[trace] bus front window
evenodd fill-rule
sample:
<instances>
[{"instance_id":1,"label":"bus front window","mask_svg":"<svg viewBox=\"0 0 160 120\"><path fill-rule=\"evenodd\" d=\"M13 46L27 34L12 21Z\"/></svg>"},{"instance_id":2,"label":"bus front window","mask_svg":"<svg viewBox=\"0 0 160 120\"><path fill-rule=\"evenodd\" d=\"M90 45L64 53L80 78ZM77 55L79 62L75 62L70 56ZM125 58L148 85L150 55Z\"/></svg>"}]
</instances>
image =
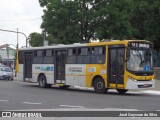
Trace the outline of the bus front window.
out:
<instances>
[{"instance_id":1,"label":"bus front window","mask_svg":"<svg viewBox=\"0 0 160 120\"><path fill-rule=\"evenodd\" d=\"M127 68L128 70L137 72L139 71L144 72L148 72L153 70L152 59L151 55L151 51L149 50L144 50L146 49L141 50L137 49L130 49L129 52L130 50L129 54L130 52L129 58L127 62Z\"/></svg>"}]
</instances>

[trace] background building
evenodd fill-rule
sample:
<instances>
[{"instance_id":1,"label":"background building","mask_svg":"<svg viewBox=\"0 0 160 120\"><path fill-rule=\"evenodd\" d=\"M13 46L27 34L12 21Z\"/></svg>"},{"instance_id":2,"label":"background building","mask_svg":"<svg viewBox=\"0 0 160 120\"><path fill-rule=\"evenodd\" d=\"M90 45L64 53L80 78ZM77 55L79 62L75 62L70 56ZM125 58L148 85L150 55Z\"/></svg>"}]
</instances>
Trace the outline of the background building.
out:
<instances>
[{"instance_id":1,"label":"background building","mask_svg":"<svg viewBox=\"0 0 160 120\"><path fill-rule=\"evenodd\" d=\"M8 65L6 66L14 67L16 50L8 46L10 45L6 44L3 44L5 45L0 45L0 60L1 64Z\"/></svg>"}]
</instances>

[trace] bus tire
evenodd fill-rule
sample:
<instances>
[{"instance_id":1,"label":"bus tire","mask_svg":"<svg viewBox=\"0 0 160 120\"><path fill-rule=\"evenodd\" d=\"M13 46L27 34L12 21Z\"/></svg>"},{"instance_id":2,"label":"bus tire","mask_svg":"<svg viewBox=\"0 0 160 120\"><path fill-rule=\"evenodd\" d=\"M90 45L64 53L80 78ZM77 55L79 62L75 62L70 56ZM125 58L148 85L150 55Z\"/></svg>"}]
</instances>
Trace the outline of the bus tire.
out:
<instances>
[{"instance_id":1,"label":"bus tire","mask_svg":"<svg viewBox=\"0 0 160 120\"><path fill-rule=\"evenodd\" d=\"M66 89L70 87L69 85L66 85L62 86L58 86L62 89Z\"/></svg>"},{"instance_id":2,"label":"bus tire","mask_svg":"<svg viewBox=\"0 0 160 120\"><path fill-rule=\"evenodd\" d=\"M116 89L120 94L124 94L129 90L126 89Z\"/></svg>"},{"instance_id":3,"label":"bus tire","mask_svg":"<svg viewBox=\"0 0 160 120\"><path fill-rule=\"evenodd\" d=\"M95 92L100 93L106 93L108 89L105 88L105 84L103 79L100 77L98 77L94 79L93 87L94 87Z\"/></svg>"},{"instance_id":4,"label":"bus tire","mask_svg":"<svg viewBox=\"0 0 160 120\"><path fill-rule=\"evenodd\" d=\"M47 84L47 80L45 75L42 74L38 77L39 87L45 88L50 87L52 86L49 84Z\"/></svg>"}]
</instances>

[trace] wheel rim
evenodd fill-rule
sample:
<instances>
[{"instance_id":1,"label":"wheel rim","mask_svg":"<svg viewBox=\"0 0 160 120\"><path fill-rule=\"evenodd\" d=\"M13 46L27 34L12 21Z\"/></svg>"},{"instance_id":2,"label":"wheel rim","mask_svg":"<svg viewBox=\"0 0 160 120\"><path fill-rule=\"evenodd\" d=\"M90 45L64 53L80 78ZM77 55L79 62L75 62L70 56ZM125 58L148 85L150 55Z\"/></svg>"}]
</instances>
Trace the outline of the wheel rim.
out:
<instances>
[{"instance_id":1,"label":"wheel rim","mask_svg":"<svg viewBox=\"0 0 160 120\"><path fill-rule=\"evenodd\" d=\"M97 82L97 89L102 89L104 85L103 84L102 82Z\"/></svg>"},{"instance_id":2,"label":"wheel rim","mask_svg":"<svg viewBox=\"0 0 160 120\"><path fill-rule=\"evenodd\" d=\"M45 80L42 76L40 79L40 84L42 87L45 83Z\"/></svg>"}]
</instances>

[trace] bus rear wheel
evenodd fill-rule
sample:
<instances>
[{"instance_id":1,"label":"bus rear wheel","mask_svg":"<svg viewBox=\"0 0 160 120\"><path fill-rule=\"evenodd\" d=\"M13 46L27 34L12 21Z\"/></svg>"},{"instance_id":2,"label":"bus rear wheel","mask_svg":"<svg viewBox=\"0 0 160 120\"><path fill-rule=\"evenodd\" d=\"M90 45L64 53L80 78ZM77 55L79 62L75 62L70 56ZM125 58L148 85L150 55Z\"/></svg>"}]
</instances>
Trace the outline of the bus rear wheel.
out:
<instances>
[{"instance_id":1,"label":"bus rear wheel","mask_svg":"<svg viewBox=\"0 0 160 120\"><path fill-rule=\"evenodd\" d=\"M45 76L45 74L44 76L43 74L38 77L39 86L43 88L51 87L51 85L49 84L47 84L47 80Z\"/></svg>"},{"instance_id":2,"label":"bus rear wheel","mask_svg":"<svg viewBox=\"0 0 160 120\"><path fill-rule=\"evenodd\" d=\"M124 89L116 89L120 94L124 94L129 90Z\"/></svg>"},{"instance_id":3,"label":"bus rear wheel","mask_svg":"<svg viewBox=\"0 0 160 120\"><path fill-rule=\"evenodd\" d=\"M105 84L103 79L100 77L96 77L98 78L95 78L93 85L95 92L100 93L106 93L108 89L105 88Z\"/></svg>"}]
</instances>

